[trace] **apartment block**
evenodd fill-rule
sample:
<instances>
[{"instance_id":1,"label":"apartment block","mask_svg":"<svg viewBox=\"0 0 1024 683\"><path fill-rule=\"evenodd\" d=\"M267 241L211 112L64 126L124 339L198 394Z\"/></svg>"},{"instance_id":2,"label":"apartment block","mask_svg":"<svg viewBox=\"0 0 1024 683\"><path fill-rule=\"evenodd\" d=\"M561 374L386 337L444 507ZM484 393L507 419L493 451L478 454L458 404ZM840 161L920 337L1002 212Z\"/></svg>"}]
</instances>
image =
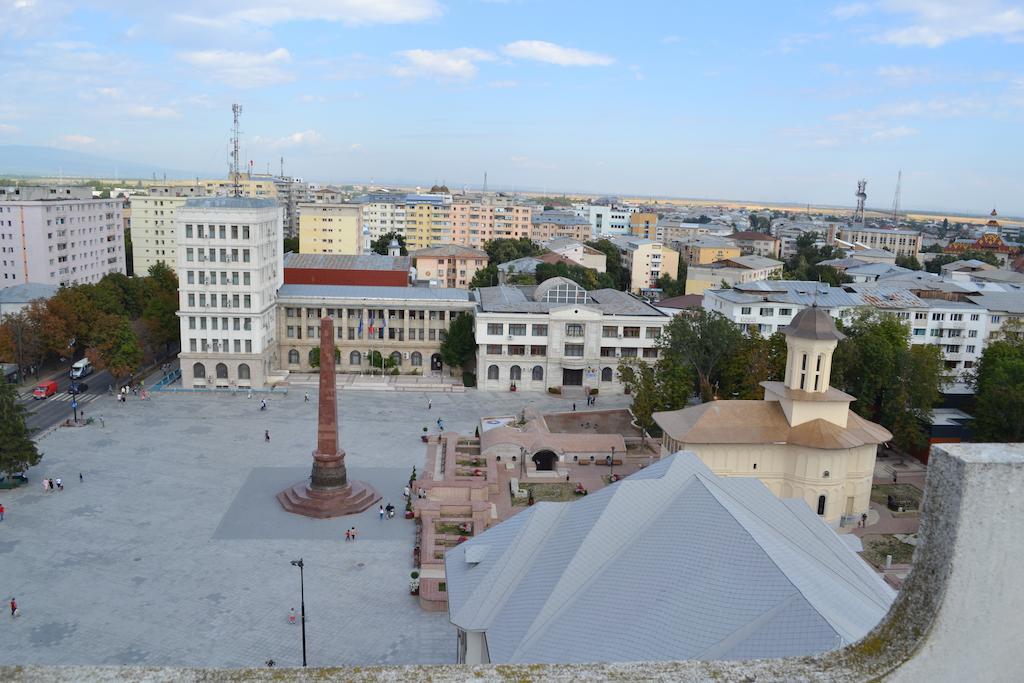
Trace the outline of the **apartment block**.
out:
<instances>
[{"instance_id":1,"label":"apartment block","mask_svg":"<svg viewBox=\"0 0 1024 683\"><path fill-rule=\"evenodd\" d=\"M126 273L122 202L118 199L93 199L90 188L45 186L0 187L0 287L29 283L56 285L72 285L98 282L106 273Z\"/></svg>"},{"instance_id":2,"label":"apartment block","mask_svg":"<svg viewBox=\"0 0 1024 683\"><path fill-rule=\"evenodd\" d=\"M509 239L528 238L532 235L531 208L518 202L515 198L503 195L477 194L453 196L451 207L451 242L478 247L493 239Z\"/></svg>"},{"instance_id":3,"label":"apartment block","mask_svg":"<svg viewBox=\"0 0 1024 683\"><path fill-rule=\"evenodd\" d=\"M489 258L486 252L480 249L456 244L449 244L410 252L415 265L417 281L432 287L453 288L466 289L477 271L487 266Z\"/></svg>"},{"instance_id":4,"label":"apartment block","mask_svg":"<svg viewBox=\"0 0 1024 683\"><path fill-rule=\"evenodd\" d=\"M359 254L363 252L363 235L362 208L359 204L339 203L299 203L299 252L305 254Z\"/></svg>"},{"instance_id":5,"label":"apartment block","mask_svg":"<svg viewBox=\"0 0 1024 683\"><path fill-rule=\"evenodd\" d=\"M570 212L560 211L543 211L532 215L531 219L532 227L530 237L536 242L544 242L560 238L584 242L591 239L591 226L589 221Z\"/></svg>"},{"instance_id":6,"label":"apartment block","mask_svg":"<svg viewBox=\"0 0 1024 683\"><path fill-rule=\"evenodd\" d=\"M679 260L679 253L665 246L659 241L635 237L611 237L610 241L619 249L623 265L630 272L630 292L639 293L645 289L656 287L658 279L664 274L670 275L673 279L677 277Z\"/></svg>"},{"instance_id":7,"label":"apartment block","mask_svg":"<svg viewBox=\"0 0 1024 683\"><path fill-rule=\"evenodd\" d=\"M638 212L630 215L630 234L635 237L659 240L663 238L658 226L659 218L657 214L652 212Z\"/></svg>"},{"instance_id":8,"label":"apartment block","mask_svg":"<svg viewBox=\"0 0 1024 683\"><path fill-rule=\"evenodd\" d=\"M406 229L405 233L407 249L412 250L425 248L453 242L452 219L452 197L448 194L430 194L411 194L406 196Z\"/></svg>"},{"instance_id":9,"label":"apartment block","mask_svg":"<svg viewBox=\"0 0 1024 683\"><path fill-rule=\"evenodd\" d=\"M917 258L920 252L922 236L919 231L900 229L874 228L861 225L842 226L836 233L836 237L844 241L874 249L884 249L900 256L911 256Z\"/></svg>"}]
</instances>

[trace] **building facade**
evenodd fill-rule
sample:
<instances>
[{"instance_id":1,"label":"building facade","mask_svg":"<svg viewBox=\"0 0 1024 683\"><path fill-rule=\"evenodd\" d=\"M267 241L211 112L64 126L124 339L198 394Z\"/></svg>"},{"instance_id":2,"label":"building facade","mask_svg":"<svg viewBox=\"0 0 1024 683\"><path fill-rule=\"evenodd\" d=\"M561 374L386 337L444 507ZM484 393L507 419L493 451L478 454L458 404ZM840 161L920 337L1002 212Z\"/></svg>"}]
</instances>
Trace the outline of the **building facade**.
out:
<instances>
[{"instance_id":1,"label":"building facade","mask_svg":"<svg viewBox=\"0 0 1024 683\"><path fill-rule=\"evenodd\" d=\"M760 256L740 256L710 264L688 266L686 273L685 294L702 294L705 290L724 286L733 287L738 284L781 277L783 268L783 262Z\"/></svg>"},{"instance_id":2,"label":"building facade","mask_svg":"<svg viewBox=\"0 0 1024 683\"><path fill-rule=\"evenodd\" d=\"M460 244L478 247L493 239L509 239L528 238L532 235L531 207L523 204L513 197L500 194L469 194L453 196L451 208L451 241Z\"/></svg>"},{"instance_id":3,"label":"building facade","mask_svg":"<svg viewBox=\"0 0 1024 683\"><path fill-rule=\"evenodd\" d=\"M284 284L320 285L360 285L398 287L404 288L409 286L411 263L410 256L388 256L372 253L356 255L300 254L289 253L284 255Z\"/></svg>"},{"instance_id":4,"label":"building facade","mask_svg":"<svg viewBox=\"0 0 1024 683\"><path fill-rule=\"evenodd\" d=\"M299 203L299 252L305 254L360 254L363 250L362 206L356 204L340 203Z\"/></svg>"},{"instance_id":5,"label":"building facade","mask_svg":"<svg viewBox=\"0 0 1024 683\"><path fill-rule=\"evenodd\" d=\"M560 211L543 211L532 215L531 222L532 222L531 239L537 242L544 242L560 238L570 239L580 242L591 240L591 225L589 221L570 212Z\"/></svg>"},{"instance_id":6,"label":"building facade","mask_svg":"<svg viewBox=\"0 0 1024 683\"><path fill-rule=\"evenodd\" d=\"M542 244L552 252L586 268L592 269L600 273L607 272L607 255L603 252L588 246L580 241L566 238L556 238Z\"/></svg>"},{"instance_id":7,"label":"building facade","mask_svg":"<svg viewBox=\"0 0 1024 683\"><path fill-rule=\"evenodd\" d=\"M659 218L657 214L653 212L638 212L630 215L630 234L635 237L657 240L661 240L662 236L658 227Z\"/></svg>"},{"instance_id":8,"label":"building facade","mask_svg":"<svg viewBox=\"0 0 1024 683\"><path fill-rule=\"evenodd\" d=\"M617 371L620 358L637 358L652 363L656 361L658 339L671 318L643 300L621 291L605 289L588 292L571 280L557 276L535 287L498 286L476 289L477 307L475 322L477 348L477 383L482 390L507 391L514 385L519 390L542 391L555 388L568 392L573 387L618 393L623 390Z\"/></svg>"},{"instance_id":9,"label":"building facade","mask_svg":"<svg viewBox=\"0 0 1024 683\"><path fill-rule=\"evenodd\" d=\"M277 357L279 371L296 372L312 372L311 352L319 347L319 320L323 317L334 318L337 371L344 373L361 373L381 370L379 364L371 366L371 353L378 352L390 371L392 367L402 374L435 374L449 370L441 360L440 347L454 318L461 312L471 313L475 305L468 290L409 287L301 285L286 284L280 288L277 301L278 341Z\"/></svg>"},{"instance_id":10,"label":"building facade","mask_svg":"<svg viewBox=\"0 0 1024 683\"><path fill-rule=\"evenodd\" d=\"M424 283L432 287L467 289L477 271L484 268L488 265L489 258L486 252L480 249L456 244L447 244L442 246L422 249L409 253L414 262L417 282Z\"/></svg>"},{"instance_id":11,"label":"building facade","mask_svg":"<svg viewBox=\"0 0 1024 683\"><path fill-rule=\"evenodd\" d=\"M109 273L126 273L126 262L122 201L117 199L93 199L90 188L44 186L0 187L0 287L29 283L64 285L95 283Z\"/></svg>"},{"instance_id":12,"label":"building facade","mask_svg":"<svg viewBox=\"0 0 1024 683\"><path fill-rule=\"evenodd\" d=\"M274 200L236 197L191 198L175 213L178 258L179 300L182 351L179 355L183 387L262 387L270 381L276 347L276 319L275 296L283 281L282 210Z\"/></svg>"},{"instance_id":13,"label":"building facade","mask_svg":"<svg viewBox=\"0 0 1024 683\"><path fill-rule=\"evenodd\" d=\"M407 250L421 249L453 242L452 221L452 196L446 193L429 193L427 194L411 194L406 196L405 215L406 229L405 233Z\"/></svg>"},{"instance_id":14,"label":"building facade","mask_svg":"<svg viewBox=\"0 0 1024 683\"><path fill-rule=\"evenodd\" d=\"M353 201L361 205L362 209L364 230L368 233L370 240L375 240L386 234L393 232L404 236L406 232L406 212L405 193L391 192L374 192L355 198Z\"/></svg>"},{"instance_id":15,"label":"building facade","mask_svg":"<svg viewBox=\"0 0 1024 683\"><path fill-rule=\"evenodd\" d=\"M884 249L897 255L918 258L921 247L921 232L912 230L867 227L862 225L842 226L835 236L844 241L875 249Z\"/></svg>"},{"instance_id":16,"label":"building facade","mask_svg":"<svg viewBox=\"0 0 1024 683\"><path fill-rule=\"evenodd\" d=\"M739 246L743 255L752 255L775 259L779 258L781 254L781 240L771 235L754 231L741 231L732 234L728 237Z\"/></svg>"},{"instance_id":17,"label":"building facade","mask_svg":"<svg viewBox=\"0 0 1024 683\"><path fill-rule=\"evenodd\" d=\"M660 241L636 237L611 237L610 240L618 249L622 258L622 264L630 273L630 292L639 293L643 290L657 287L657 281L662 275L666 274L675 279L678 273L679 253L665 246Z\"/></svg>"},{"instance_id":18,"label":"building facade","mask_svg":"<svg viewBox=\"0 0 1024 683\"><path fill-rule=\"evenodd\" d=\"M737 244L728 239L713 235L697 235L672 243L688 266L709 264L727 259L742 256L742 251Z\"/></svg>"},{"instance_id":19,"label":"building facade","mask_svg":"<svg viewBox=\"0 0 1024 683\"><path fill-rule=\"evenodd\" d=\"M182 206L188 198L206 196L206 188L201 185L166 185L148 187L145 194L134 195L130 197L133 272L138 275L145 275L150 267L158 263L162 263L172 268L177 267L176 236L174 222L175 211Z\"/></svg>"}]
</instances>

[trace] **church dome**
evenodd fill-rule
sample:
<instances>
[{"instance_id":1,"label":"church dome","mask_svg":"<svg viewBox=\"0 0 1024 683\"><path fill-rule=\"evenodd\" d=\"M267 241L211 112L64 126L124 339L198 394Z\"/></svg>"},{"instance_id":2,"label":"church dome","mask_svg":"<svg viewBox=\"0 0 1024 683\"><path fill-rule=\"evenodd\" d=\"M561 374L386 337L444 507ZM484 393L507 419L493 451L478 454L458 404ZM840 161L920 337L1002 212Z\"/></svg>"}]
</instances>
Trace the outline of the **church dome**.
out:
<instances>
[{"instance_id":1,"label":"church dome","mask_svg":"<svg viewBox=\"0 0 1024 683\"><path fill-rule=\"evenodd\" d=\"M781 331L788 337L819 340L840 340L846 337L836 327L832 318L825 310L814 306L801 310L792 320L789 326Z\"/></svg>"}]
</instances>

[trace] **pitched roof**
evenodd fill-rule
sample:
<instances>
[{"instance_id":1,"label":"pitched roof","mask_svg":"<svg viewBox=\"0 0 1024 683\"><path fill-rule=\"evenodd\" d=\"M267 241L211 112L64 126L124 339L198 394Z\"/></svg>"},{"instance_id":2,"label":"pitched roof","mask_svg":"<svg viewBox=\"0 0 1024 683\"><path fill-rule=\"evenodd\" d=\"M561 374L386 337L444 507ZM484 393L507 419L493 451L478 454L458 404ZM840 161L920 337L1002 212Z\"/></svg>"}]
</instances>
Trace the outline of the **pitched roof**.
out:
<instances>
[{"instance_id":1,"label":"pitched roof","mask_svg":"<svg viewBox=\"0 0 1024 683\"><path fill-rule=\"evenodd\" d=\"M689 308L701 308L704 296L693 294L665 298L655 302L655 305L660 308L686 309Z\"/></svg>"},{"instance_id":2,"label":"pitched roof","mask_svg":"<svg viewBox=\"0 0 1024 683\"><path fill-rule=\"evenodd\" d=\"M373 253L353 255L333 254L300 254L290 252L284 255L284 268L305 269L350 270L371 270L408 271L410 267L410 256L389 256Z\"/></svg>"},{"instance_id":3,"label":"pitched roof","mask_svg":"<svg viewBox=\"0 0 1024 683\"><path fill-rule=\"evenodd\" d=\"M846 428L818 419L791 427L778 401L738 400L724 400L710 402L674 411L654 412L653 417L660 428L674 440L684 444L787 444L827 450L839 450L886 442L892 438L892 434L882 427L866 420L850 410Z\"/></svg>"},{"instance_id":4,"label":"pitched roof","mask_svg":"<svg viewBox=\"0 0 1024 683\"><path fill-rule=\"evenodd\" d=\"M0 303L16 304L19 303L27 303L39 299L49 299L59 290L59 286L43 283L31 283L31 282L0 288Z\"/></svg>"},{"instance_id":5,"label":"pitched roof","mask_svg":"<svg viewBox=\"0 0 1024 683\"><path fill-rule=\"evenodd\" d=\"M788 337L819 340L840 340L846 337L837 328L833 319L825 310L813 305L798 312L787 326L781 331Z\"/></svg>"},{"instance_id":6,"label":"pitched roof","mask_svg":"<svg viewBox=\"0 0 1024 683\"><path fill-rule=\"evenodd\" d=\"M446 552L446 577L451 621L464 630L486 632L491 662L575 662L704 659L746 659L804 655L838 648L864 636L888 610L894 592L800 500L779 500L758 479L716 477L694 454L683 452L667 458L615 484L571 503L540 503Z\"/></svg>"},{"instance_id":7,"label":"pitched roof","mask_svg":"<svg viewBox=\"0 0 1024 683\"><path fill-rule=\"evenodd\" d=\"M741 231L729 235L729 238L736 240L747 241L769 241L778 242L779 238L768 234L755 231Z\"/></svg>"},{"instance_id":8,"label":"pitched roof","mask_svg":"<svg viewBox=\"0 0 1024 683\"><path fill-rule=\"evenodd\" d=\"M445 244L434 247L417 250L410 253L411 258L457 257L464 258L489 258L485 251L471 247L457 244Z\"/></svg>"}]
</instances>

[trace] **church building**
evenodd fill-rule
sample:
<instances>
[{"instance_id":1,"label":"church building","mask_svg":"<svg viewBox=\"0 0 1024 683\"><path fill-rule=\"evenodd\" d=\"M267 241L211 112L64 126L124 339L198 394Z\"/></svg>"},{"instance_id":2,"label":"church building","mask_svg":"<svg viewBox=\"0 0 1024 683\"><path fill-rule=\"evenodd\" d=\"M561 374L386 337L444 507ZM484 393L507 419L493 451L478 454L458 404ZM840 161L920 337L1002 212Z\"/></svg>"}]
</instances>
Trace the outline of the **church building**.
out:
<instances>
[{"instance_id":1,"label":"church building","mask_svg":"<svg viewBox=\"0 0 1024 683\"><path fill-rule=\"evenodd\" d=\"M692 450L717 475L759 478L777 496L784 499L801 498L828 523L837 527L845 516L850 522L868 510L877 446L893 437L888 430L855 414L848 405L856 398L829 386L833 352L843 336L836 328L830 314L815 306L800 311L783 331L787 340L788 355L784 382L764 381L765 399L714 401L680 410L654 413L653 417L663 432L662 444L664 453Z\"/></svg>"}]
</instances>

